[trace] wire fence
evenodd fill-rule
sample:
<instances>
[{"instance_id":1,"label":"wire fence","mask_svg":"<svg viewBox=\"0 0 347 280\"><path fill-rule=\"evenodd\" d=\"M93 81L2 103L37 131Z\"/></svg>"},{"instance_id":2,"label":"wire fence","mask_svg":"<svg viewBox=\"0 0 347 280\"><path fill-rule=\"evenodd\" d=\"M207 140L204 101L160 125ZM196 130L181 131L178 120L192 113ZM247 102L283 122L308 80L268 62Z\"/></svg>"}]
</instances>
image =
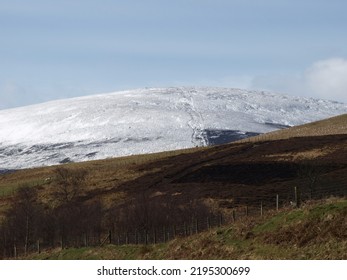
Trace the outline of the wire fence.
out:
<instances>
[{"instance_id":1,"label":"wire fence","mask_svg":"<svg viewBox=\"0 0 347 280\"><path fill-rule=\"evenodd\" d=\"M43 250L55 248L75 248L91 246L102 246L108 244L122 245L131 244L140 244L145 245L152 244L165 243L176 238L190 236L225 225L231 225L235 222L246 218L263 216L268 212L290 207L297 208L303 203L313 200L325 199L331 197L347 197L347 187L343 183L337 184L331 187L322 187L311 190L305 188L293 187L283 190L279 194L274 190L272 194L262 195L255 198L254 196L241 196L232 198L237 203L226 211L205 213L201 215L196 214L185 218L183 222L177 223L171 221L153 226L135 226L129 225L125 228L120 226L115 222L110 228L105 227L96 229L91 229L78 236L59 235L58 233L49 241L42 237L25 245L14 240L13 244L0 244L3 250L2 255L3 258L15 258L33 253L39 253Z\"/></svg>"}]
</instances>

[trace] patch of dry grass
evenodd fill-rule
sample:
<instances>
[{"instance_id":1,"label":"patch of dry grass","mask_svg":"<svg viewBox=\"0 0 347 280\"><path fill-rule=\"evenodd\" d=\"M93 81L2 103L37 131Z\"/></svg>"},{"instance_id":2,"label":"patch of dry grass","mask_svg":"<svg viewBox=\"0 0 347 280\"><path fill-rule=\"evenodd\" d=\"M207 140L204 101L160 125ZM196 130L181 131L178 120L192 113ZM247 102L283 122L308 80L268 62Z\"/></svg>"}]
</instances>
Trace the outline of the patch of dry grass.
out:
<instances>
[{"instance_id":1,"label":"patch of dry grass","mask_svg":"<svg viewBox=\"0 0 347 280\"><path fill-rule=\"evenodd\" d=\"M239 142L247 142L270 141L284 139L290 139L288 138L298 137L319 136L328 135L347 134L347 114L342 115L323 120L310 123L285 129L279 130L245 139L238 141Z\"/></svg>"},{"instance_id":2,"label":"patch of dry grass","mask_svg":"<svg viewBox=\"0 0 347 280\"><path fill-rule=\"evenodd\" d=\"M98 196L98 198L103 204L107 208L115 202L123 199L125 194L120 191L116 191L118 186L127 181L133 180L147 174L158 172L162 169L157 167L147 168L151 163L167 159L174 156L195 152L207 148L193 148L180 150L130 156L100 160L63 164L66 169L83 169L87 171L87 183L83 188L84 195L89 196ZM0 215L7 209L9 204L16 193L17 189L24 185L41 189L38 196L43 202L47 203L50 199L54 187L55 173L56 166L44 167L20 170L8 174L0 175Z\"/></svg>"},{"instance_id":3,"label":"patch of dry grass","mask_svg":"<svg viewBox=\"0 0 347 280\"><path fill-rule=\"evenodd\" d=\"M335 151L334 147L328 146L330 147L323 147L325 148L306 150L307 151L291 152L285 153L273 154L265 155L265 157L269 158L273 158L278 160L293 161L302 160L300 159L312 160L329 154L334 152Z\"/></svg>"}]
</instances>

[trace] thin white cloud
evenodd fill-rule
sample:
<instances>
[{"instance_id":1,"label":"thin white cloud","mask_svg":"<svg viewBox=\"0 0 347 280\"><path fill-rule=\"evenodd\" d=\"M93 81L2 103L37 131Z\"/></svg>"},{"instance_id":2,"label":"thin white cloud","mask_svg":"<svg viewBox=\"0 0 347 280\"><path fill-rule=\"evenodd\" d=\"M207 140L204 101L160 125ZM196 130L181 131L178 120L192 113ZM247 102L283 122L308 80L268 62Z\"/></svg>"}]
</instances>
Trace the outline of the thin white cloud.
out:
<instances>
[{"instance_id":1,"label":"thin white cloud","mask_svg":"<svg viewBox=\"0 0 347 280\"><path fill-rule=\"evenodd\" d=\"M347 60L342 58L335 58L316 62L304 73L304 81L307 88L315 97L347 102Z\"/></svg>"},{"instance_id":2,"label":"thin white cloud","mask_svg":"<svg viewBox=\"0 0 347 280\"><path fill-rule=\"evenodd\" d=\"M333 58L315 62L300 74L296 75L276 75L272 76L268 75L260 76L256 76L253 80L250 87L256 89L263 89L296 95L323 99L327 99L347 103L347 60L343 58Z\"/></svg>"}]
</instances>

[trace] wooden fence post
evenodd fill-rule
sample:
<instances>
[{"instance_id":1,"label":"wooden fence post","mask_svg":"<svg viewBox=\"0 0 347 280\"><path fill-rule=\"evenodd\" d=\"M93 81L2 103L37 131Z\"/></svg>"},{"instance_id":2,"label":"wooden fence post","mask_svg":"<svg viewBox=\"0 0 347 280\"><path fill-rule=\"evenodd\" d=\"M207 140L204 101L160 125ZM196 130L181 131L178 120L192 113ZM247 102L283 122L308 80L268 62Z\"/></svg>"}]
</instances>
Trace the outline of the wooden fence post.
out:
<instances>
[{"instance_id":1,"label":"wooden fence post","mask_svg":"<svg viewBox=\"0 0 347 280\"><path fill-rule=\"evenodd\" d=\"M17 248L15 242L14 245L14 258L17 259Z\"/></svg>"},{"instance_id":2,"label":"wooden fence post","mask_svg":"<svg viewBox=\"0 0 347 280\"><path fill-rule=\"evenodd\" d=\"M108 234L109 244L112 244L112 232L113 231L109 230L109 236Z\"/></svg>"},{"instance_id":3,"label":"wooden fence post","mask_svg":"<svg viewBox=\"0 0 347 280\"><path fill-rule=\"evenodd\" d=\"M37 243L37 251L39 255L41 252L40 244L40 240L38 238Z\"/></svg>"},{"instance_id":4,"label":"wooden fence post","mask_svg":"<svg viewBox=\"0 0 347 280\"><path fill-rule=\"evenodd\" d=\"M300 206L300 201L298 188L295 186L294 189L294 195L295 203L295 207L299 208Z\"/></svg>"},{"instance_id":5,"label":"wooden fence post","mask_svg":"<svg viewBox=\"0 0 347 280\"><path fill-rule=\"evenodd\" d=\"M83 236L84 242L84 247L87 247L88 246L87 239L87 235L85 232Z\"/></svg>"},{"instance_id":6,"label":"wooden fence post","mask_svg":"<svg viewBox=\"0 0 347 280\"><path fill-rule=\"evenodd\" d=\"M177 238L176 237L176 227L174 224L173 229L173 239Z\"/></svg>"},{"instance_id":7,"label":"wooden fence post","mask_svg":"<svg viewBox=\"0 0 347 280\"><path fill-rule=\"evenodd\" d=\"M260 215L262 218L263 214L263 204L261 200L260 211Z\"/></svg>"},{"instance_id":8,"label":"wooden fence post","mask_svg":"<svg viewBox=\"0 0 347 280\"><path fill-rule=\"evenodd\" d=\"M279 196L280 195L276 194L276 211L279 211Z\"/></svg>"},{"instance_id":9,"label":"wooden fence post","mask_svg":"<svg viewBox=\"0 0 347 280\"><path fill-rule=\"evenodd\" d=\"M163 226L163 230L164 244L166 241L166 228L167 227Z\"/></svg>"},{"instance_id":10,"label":"wooden fence post","mask_svg":"<svg viewBox=\"0 0 347 280\"><path fill-rule=\"evenodd\" d=\"M156 230L157 229L153 228L154 236L154 244L158 243L157 242Z\"/></svg>"}]
</instances>

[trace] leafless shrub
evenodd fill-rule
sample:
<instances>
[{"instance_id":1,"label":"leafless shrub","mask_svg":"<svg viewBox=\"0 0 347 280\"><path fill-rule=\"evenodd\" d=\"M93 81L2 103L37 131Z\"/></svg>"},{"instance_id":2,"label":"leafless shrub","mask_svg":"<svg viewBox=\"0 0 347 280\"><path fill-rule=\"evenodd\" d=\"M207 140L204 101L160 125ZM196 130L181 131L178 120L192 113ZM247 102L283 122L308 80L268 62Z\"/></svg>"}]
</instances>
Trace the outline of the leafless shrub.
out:
<instances>
[{"instance_id":1,"label":"leafless shrub","mask_svg":"<svg viewBox=\"0 0 347 280\"><path fill-rule=\"evenodd\" d=\"M61 203L67 203L75 199L81 192L86 182L86 178L87 174L86 170L80 169L68 169L64 167L59 167L55 169L55 183L54 198Z\"/></svg>"}]
</instances>

